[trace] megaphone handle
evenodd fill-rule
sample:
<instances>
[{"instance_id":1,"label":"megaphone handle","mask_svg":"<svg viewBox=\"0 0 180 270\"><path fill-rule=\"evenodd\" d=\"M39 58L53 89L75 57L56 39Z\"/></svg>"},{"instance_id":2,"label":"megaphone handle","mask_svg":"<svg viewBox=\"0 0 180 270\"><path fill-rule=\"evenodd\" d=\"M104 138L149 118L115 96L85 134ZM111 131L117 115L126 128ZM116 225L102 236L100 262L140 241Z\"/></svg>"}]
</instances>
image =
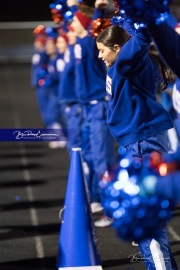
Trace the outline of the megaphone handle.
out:
<instances>
[{"instance_id":1,"label":"megaphone handle","mask_svg":"<svg viewBox=\"0 0 180 270\"><path fill-rule=\"evenodd\" d=\"M61 223L65 223L64 222L62 218L62 214L66 207L64 206L59 212L59 218Z\"/></svg>"}]
</instances>

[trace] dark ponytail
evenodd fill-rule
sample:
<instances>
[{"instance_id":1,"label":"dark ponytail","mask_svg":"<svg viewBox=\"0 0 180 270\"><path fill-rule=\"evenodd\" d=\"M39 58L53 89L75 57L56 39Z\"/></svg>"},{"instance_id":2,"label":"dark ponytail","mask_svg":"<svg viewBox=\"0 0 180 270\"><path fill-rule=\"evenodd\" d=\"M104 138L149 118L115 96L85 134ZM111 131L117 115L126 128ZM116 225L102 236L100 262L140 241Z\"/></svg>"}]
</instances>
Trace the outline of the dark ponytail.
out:
<instances>
[{"instance_id":1,"label":"dark ponytail","mask_svg":"<svg viewBox=\"0 0 180 270\"><path fill-rule=\"evenodd\" d=\"M150 57L156 62L159 68L161 78L162 78L159 83L158 91L162 91L166 89L167 89L169 83L174 83L176 79L176 77L173 73L170 68L168 68L164 62L162 60L160 56L153 43L151 43L150 46L149 52L148 52Z\"/></svg>"}]
</instances>

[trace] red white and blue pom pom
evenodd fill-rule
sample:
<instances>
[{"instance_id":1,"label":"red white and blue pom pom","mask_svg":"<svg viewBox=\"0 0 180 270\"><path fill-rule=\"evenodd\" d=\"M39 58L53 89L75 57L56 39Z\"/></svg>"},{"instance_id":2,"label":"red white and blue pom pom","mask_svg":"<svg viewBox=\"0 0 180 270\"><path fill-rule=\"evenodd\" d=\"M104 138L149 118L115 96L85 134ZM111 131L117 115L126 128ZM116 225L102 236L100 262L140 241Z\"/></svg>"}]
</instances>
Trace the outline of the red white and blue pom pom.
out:
<instances>
[{"instance_id":1,"label":"red white and blue pom pom","mask_svg":"<svg viewBox=\"0 0 180 270\"><path fill-rule=\"evenodd\" d=\"M155 194L151 195L141 194L141 181L145 175L152 174L158 175L160 170L155 170L162 164L161 162L157 163L157 155L150 158L152 159L145 160L144 164L139 161L128 158L123 158L119 164L119 170L116 179L105 186L102 192L102 202L106 215L114 220L113 226L121 238L128 241L140 241L149 237L156 237L158 230L162 224L172 217L172 213L174 205L166 198L161 197Z\"/></svg>"}]
</instances>

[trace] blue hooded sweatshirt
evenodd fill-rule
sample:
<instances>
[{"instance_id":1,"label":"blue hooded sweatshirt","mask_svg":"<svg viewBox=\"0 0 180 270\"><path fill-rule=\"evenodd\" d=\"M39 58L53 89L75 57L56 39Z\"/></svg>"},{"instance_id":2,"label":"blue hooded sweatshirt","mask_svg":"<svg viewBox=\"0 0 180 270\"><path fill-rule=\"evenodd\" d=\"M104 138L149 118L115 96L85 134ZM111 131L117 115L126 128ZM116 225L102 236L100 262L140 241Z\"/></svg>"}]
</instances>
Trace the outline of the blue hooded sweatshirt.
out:
<instances>
[{"instance_id":1,"label":"blue hooded sweatshirt","mask_svg":"<svg viewBox=\"0 0 180 270\"><path fill-rule=\"evenodd\" d=\"M111 97L110 99L107 120L109 128L113 136L121 146L125 146L158 134L173 127L169 114L156 100L156 92L159 73L157 65L150 57L148 54L150 38L147 34L146 29L141 29L138 33L133 35L124 45L121 50L115 63L108 69L107 84L107 92Z\"/></svg>"},{"instance_id":2,"label":"blue hooded sweatshirt","mask_svg":"<svg viewBox=\"0 0 180 270\"><path fill-rule=\"evenodd\" d=\"M105 65L102 60L98 58L99 51L98 51L96 43L96 39L89 33L86 37L82 38L77 38L77 40L74 48L75 60L75 70L76 82L75 86L76 94L78 101L84 104L88 103L94 100L103 100L107 96L106 91L106 75L107 73ZM95 9L92 20L99 18L103 18L105 15L105 10ZM92 29L90 25L89 30Z\"/></svg>"},{"instance_id":3,"label":"blue hooded sweatshirt","mask_svg":"<svg viewBox=\"0 0 180 270\"><path fill-rule=\"evenodd\" d=\"M43 51L36 51L32 58L31 73L31 85L32 87L37 88L38 86L39 74L41 69L46 67L49 59L48 55Z\"/></svg>"},{"instance_id":4,"label":"blue hooded sweatshirt","mask_svg":"<svg viewBox=\"0 0 180 270\"><path fill-rule=\"evenodd\" d=\"M78 38L74 49L75 55L75 68L76 84L75 88L76 92L79 102L88 103L93 100L102 100L106 95L106 69L104 64L101 59L97 58L99 53L96 44L96 40L91 36L89 35L81 39Z\"/></svg>"},{"instance_id":5,"label":"blue hooded sweatshirt","mask_svg":"<svg viewBox=\"0 0 180 270\"><path fill-rule=\"evenodd\" d=\"M64 58L65 64L64 70L63 71L61 75L61 78L58 91L58 98L61 103L68 103L77 102L77 98L75 92L75 66L74 49L74 45L69 45L67 50L66 50Z\"/></svg>"}]
</instances>

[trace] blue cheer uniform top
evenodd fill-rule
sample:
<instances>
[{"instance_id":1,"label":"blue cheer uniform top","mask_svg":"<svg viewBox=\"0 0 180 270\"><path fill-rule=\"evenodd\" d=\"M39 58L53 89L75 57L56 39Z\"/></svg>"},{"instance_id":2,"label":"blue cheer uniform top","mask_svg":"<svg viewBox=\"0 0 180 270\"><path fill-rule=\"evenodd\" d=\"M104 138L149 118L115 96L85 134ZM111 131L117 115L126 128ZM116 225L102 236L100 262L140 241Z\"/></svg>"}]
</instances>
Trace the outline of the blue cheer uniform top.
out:
<instances>
[{"instance_id":1,"label":"blue cheer uniform top","mask_svg":"<svg viewBox=\"0 0 180 270\"><path fill-rule=\"evenodd\" d=\"M59 85L58 94L58 98L61 103L72 103L77 102L77 99L75 91L75 64L74 49L74 45L69 45L64 54L63 61L64 59L64 68L62 73L61 71L61 77Z\"/></svg>"},{"instance_id":2,"label":"blue cheer uniform top","mask_svg":"<svg viewBox=\"0 0 180 270\"><path fill-rule=\"evenodd\" d=\"M150 58L148 54L150 39L150 37L147 37L146 30L143 29L132 36L129 41L127 41L121 49L116 61L108 70L106 83L107 85L106 89L110 98L107 119L108 125L111 132L116 141L122 146L126 146L145 139L149 137L154 136L173 127L172 122L168 113L162 106L162 105L156 102L156 92L159 75L158 68L154 61Z\"/></svg>"},{"instance_id":3,"label":"blue cheer uniform top","mask_svg":"<svg viewBox=\"0 0 180 270\"><path fill-rule=\"evenodd\" d=\"M44 67L44 63L47 63L49 58L48 59L48 55L43 51L36 51L33 56L32 58L31 65L32 63L31 68L31 86L35 88L38 87L38 74L40 69Z\"/></svg>"},{"instance_id":4,"label":"blue cheer uniform top","mask_svg":"<svg viewBox=\"0 0 180 270\"><path fill-rule=\"evenodd\" d=\"M76 75L75 86L76 95L79 102L84 103L88 103L93 100L103 100L106 95L106 68L102 60L97 57L99 53L97 48L95 39L89 35L83 38L77 38L77 41L74 47L75 63L75 77Z\"/></svg>"}]
</instances>

